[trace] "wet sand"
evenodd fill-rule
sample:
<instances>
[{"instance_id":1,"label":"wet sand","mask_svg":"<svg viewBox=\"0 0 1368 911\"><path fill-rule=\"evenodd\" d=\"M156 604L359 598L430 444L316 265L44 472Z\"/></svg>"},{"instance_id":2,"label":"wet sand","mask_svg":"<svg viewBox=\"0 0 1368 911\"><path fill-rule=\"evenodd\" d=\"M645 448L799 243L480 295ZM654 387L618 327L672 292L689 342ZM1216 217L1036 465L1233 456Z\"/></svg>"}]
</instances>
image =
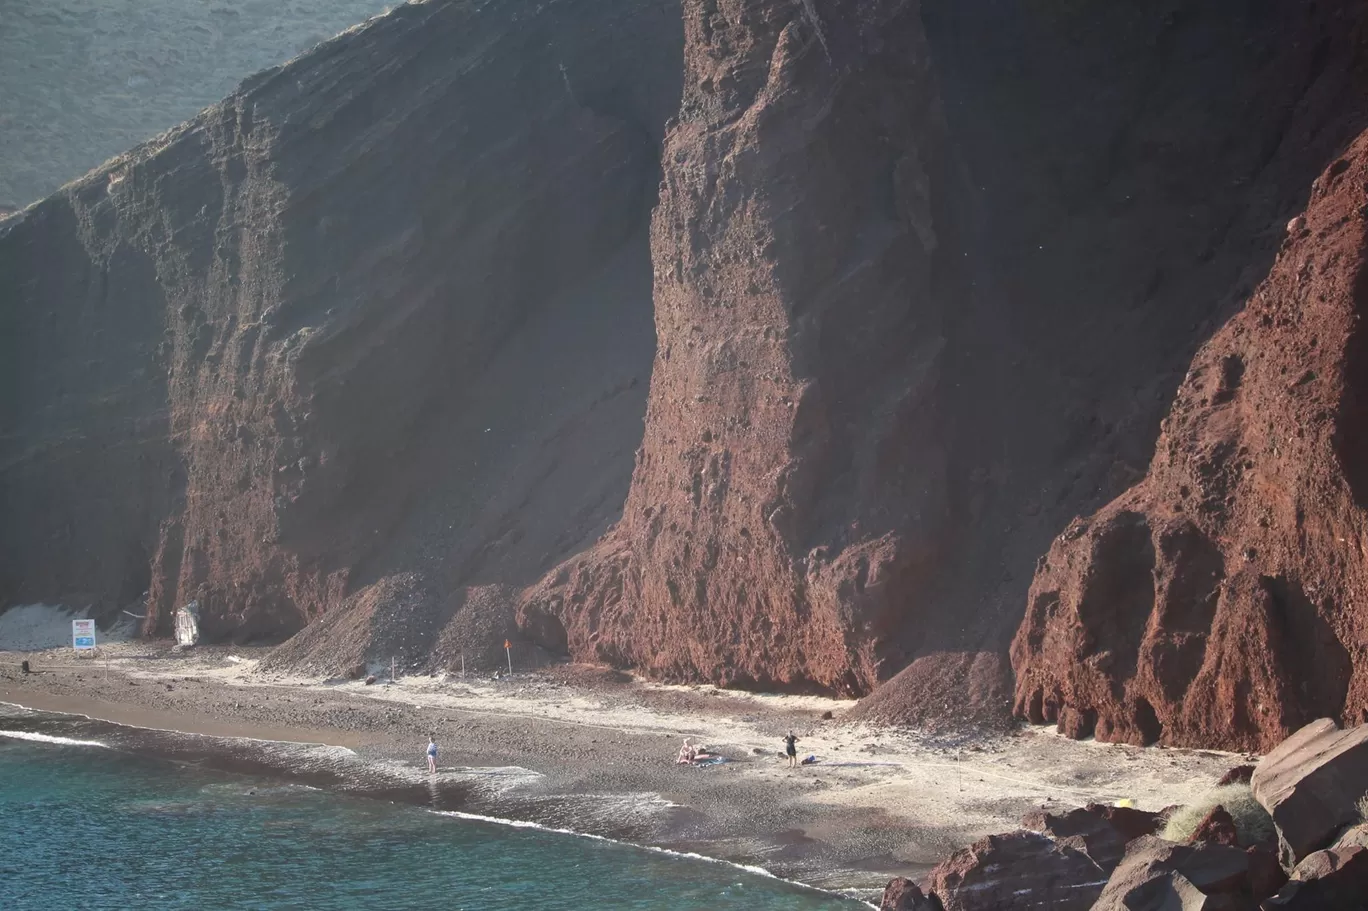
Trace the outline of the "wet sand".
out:
<instances>
[{"instance_id":1,"label":"wet sand","mask_svg":"<svg viewBox=\"0 0 1368 911\"><path fill-rule=\"evenodd\" d=\"M1011 735L948 736L869 728L840 718L851 702L815 697L760 695L612 680L611 675L552 671L497 680L402 676L392 684L310 680L256 672L260 650L212 648L183 655L160 643L124 643L103 649L110 660L77 660L68 649L24 655L0 652L0 701L143 728L205 736L124 736L126 747L244 770L485 816L528 821L745 863L818 887L870 896L892 875L917 875L954 849L992 832L1010 831L1029 809L1128 799L1153 810L1196 797L1242 757L1223 753L1075 743L1043 729L1024 729ZM673 759L684 735L725 755L730 762L706 768L676 766ZM289 748L248 748L216 737L311 743L348 748L305 761ZM819 757L815 765L789 771L777 753L789 728L800 736L799 751ZM442 747L440 776L428 777L423 751L430 730ZM24 676L17 668L29 656L37 673Z\"/></svg>"}]
</instances>

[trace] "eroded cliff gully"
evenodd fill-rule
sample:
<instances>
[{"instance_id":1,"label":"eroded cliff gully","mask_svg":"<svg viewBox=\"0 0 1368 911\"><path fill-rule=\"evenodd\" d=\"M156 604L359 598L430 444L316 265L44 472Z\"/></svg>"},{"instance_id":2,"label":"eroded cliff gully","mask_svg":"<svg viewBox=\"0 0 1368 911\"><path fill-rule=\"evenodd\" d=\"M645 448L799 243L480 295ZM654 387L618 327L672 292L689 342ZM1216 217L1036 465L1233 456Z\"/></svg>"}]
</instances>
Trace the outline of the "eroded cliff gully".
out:
<instances>
[{"instance_id":1,"label":"eroded cliff gully","mask_svg":"<svg viewBox=\"0 0 1368 911\"><path fill-rule=\"evenodd\" d=\"M1362 4L1024 4L1002 0L690 0L677 4L560 0L534 7L438 0L403 7L257 78L192 122L111 163L0 226L4 382L0 392L0 603L93 601L115 610L149 591L148 632L165 631L171 608L198 598L212 638L281 637L341 609L282 655L313 662L333 634L365 638L392 608L413 619L404 654L434 657L519 634L551 652L638 669L660 678L871 695L858 712L889 721L1005 721L1013 703L1008 652L1037 559L1074 517L1099 510L1144 476L1164 414L1195 352L1260 284L1312 181L1364 127ZM1015 658L1020 711L1063 718L1070 732L1150 738L1152 713L1168 740L1220 739L1226 702L1193 700L1188 728L1109 639L1167 623L1164 591L1205 585L1147 550L1223 565L1247 545L1229 520L1167 538L1154 467L1134 507L1107 506L1082 538L1056 544L1035 585ZM1327 567L1331 556L1286 538L1284 557L1258 557L1281 605L1310 590L1293 557ZM1108 618L1087 644L1071 623L1086 588ZM1285 622L1324 629L1319 588ZM1220 687L1246 686L1256 670L1227 664ZM1346 698L1328 683L1296 711ZM1241 743L1273 729L1237 723Z\"/></svg>"}]
</instances>

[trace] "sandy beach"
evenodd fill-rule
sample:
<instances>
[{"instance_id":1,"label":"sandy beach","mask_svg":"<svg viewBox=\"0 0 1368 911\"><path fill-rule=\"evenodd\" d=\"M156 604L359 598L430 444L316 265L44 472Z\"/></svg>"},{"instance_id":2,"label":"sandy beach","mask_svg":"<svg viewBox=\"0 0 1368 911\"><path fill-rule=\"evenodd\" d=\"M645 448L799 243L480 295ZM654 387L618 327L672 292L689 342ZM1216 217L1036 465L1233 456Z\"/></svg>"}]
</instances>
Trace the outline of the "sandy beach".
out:
<instances>
[{"instance_id":1,"label":"sandy beach","mask_svg":"<svg viewBox=\"0 0 1368 911\"><path fill-rule=\"evenodd\" d=\"M122 725L199 735L198 762L226 738L329 744L355 754L347 772L298 766L288 750L255 756L255 771L288 776L309 773L317 783L377 792L379 796L502 819L522 820L759 866L785 878L869 897L892 875L917 875L952 851L986 834L1013 830L1027 810L1131 799L1141 808L1158 809L1195 798L1244 757L1218 752L1129 747L1067 740L1046 729L1027 728L1005 735L944 735L867 727L841 720L852 701L650 684L602 669L568 666L501 679L400 675L395 682L325 681L258 672L265 650L223 647L178 652L167 643L125 642L102 647L96 659L77 659L69 649L0 653L0 701L38 710L76 714ZM712 767L681 767L673 761L684 736L729 758ZM790 771L778 754L785 731L798 734L800 753L819 762ZM429 779L422 756L429 730L442 746L439 776ZM21 674L18 663L27 658L35 673Z\"/></svg>"}]
</instances>

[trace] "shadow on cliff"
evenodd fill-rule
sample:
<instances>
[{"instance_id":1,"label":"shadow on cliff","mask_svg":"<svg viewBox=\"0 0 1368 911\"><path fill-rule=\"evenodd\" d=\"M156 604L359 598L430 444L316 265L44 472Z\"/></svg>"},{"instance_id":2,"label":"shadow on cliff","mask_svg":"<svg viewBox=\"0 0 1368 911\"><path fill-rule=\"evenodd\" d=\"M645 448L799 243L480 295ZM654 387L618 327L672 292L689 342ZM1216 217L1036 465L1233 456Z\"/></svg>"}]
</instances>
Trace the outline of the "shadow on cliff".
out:
<instances>
[{"instance_id":1,"label":"shadow on cliff","mask_svg":"<svg viewBox=\"0 0 1368 911\"><path fill-rule=\"evenodd\" d=\"M91 598L103 614L148 594L147 633L167 634L173 609L197 599L208 639L278 640L342 604L402 610L429 595L451 614L482 604L467 626L504 636L515 591L600 534L620 512L640 434L653 342L648 231L665 120L677 109L682 35L670 4L552 3L533 10L437 2L402 6L245 83L236 93L190 122L110 163L0 227L0 286L6 288L4 397L0 603Z\"/></svg>"}]
</instances>

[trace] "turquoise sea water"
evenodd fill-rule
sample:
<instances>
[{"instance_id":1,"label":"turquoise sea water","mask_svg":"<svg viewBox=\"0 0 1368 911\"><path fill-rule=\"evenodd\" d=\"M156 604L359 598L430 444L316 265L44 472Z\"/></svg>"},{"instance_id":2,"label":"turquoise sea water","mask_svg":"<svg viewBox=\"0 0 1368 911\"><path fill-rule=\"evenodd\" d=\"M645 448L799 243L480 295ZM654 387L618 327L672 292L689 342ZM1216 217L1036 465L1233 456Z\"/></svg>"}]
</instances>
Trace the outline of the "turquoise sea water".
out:
<instances>
[{"instance_id":1,"label":"turquoise sea water","mask_svg":"<svg viewBox=\"0 0 1368 911\"><path fill-rule=\"evenodd\" d=\"M192 764L138 756L100 747L20 739L0 729L0 908L12 911L35 909L397 909L496 911L503 909L713 909L850 911L863 905L731 867L606 841L451 817L419 808L207 770Z\"/></svg>"}]
</instances>

